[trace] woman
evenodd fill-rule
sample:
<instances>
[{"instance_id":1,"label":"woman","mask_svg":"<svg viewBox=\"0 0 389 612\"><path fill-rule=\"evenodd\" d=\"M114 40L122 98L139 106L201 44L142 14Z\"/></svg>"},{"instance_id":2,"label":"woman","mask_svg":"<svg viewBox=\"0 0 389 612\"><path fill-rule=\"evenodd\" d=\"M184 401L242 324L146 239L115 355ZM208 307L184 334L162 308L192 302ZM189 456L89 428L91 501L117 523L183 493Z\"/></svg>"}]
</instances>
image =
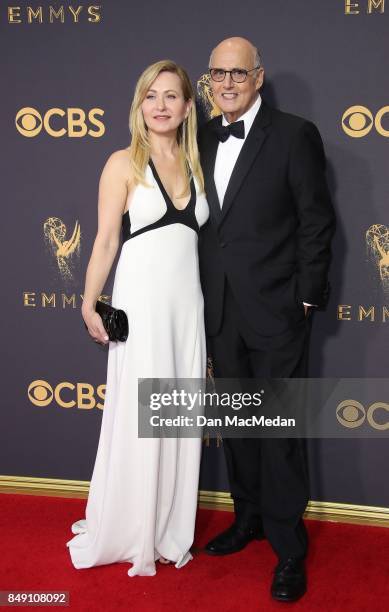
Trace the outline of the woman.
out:
<instances>
[{"instance_id":1,"label":"woman","mask_svg":"<svg viewBox=\"0 0 389 612\"><path fill-rule=\"evenodd\" d=\"M172 562L179 568L192 558L189 550L193 540L201 445L200 438L138 438L138 378L204 378L206 368L206 355L202 296L199 279L197 245L198 232L209 216L196 141L196 118L193 89L184 70L171 61L161 61L148 67L138 81L130 114L131 144L128 149L115 152L107 161L100 180L98 212L98 230L87 272L82 314L91 335L97 342L108 343L108 338L94 306L103 289L118 248L120 229L123 243L115 275L111 305L126 311L129 322L129 336L126 342L109 342L106 394L99 444L90 487L85 519L72 524L72 530L76 535L67 544L75 568L83 568L115 562L130 562L129 576L156 574L155 561Z\"/></svg>"}]
</instances>

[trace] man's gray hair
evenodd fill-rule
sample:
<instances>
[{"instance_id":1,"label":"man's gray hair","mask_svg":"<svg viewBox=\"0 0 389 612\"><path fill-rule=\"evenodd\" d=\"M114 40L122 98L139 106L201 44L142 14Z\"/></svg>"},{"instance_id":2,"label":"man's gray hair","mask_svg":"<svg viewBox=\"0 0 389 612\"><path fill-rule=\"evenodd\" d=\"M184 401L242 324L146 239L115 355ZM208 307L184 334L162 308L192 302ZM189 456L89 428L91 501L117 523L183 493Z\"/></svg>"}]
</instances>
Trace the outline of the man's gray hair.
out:
<instances>
[{"instance_id":1,"label":"man's gray hair","mask_svg":"<svg viewBox=\"0 0 389 612\"><path fill-rule=\"evenodd\" d=\"M255 46L255 53L254 62L254 66L259 67L257 68L261 67L261 57L259 52L257 48Z\"/></svg>"}]
</instances>

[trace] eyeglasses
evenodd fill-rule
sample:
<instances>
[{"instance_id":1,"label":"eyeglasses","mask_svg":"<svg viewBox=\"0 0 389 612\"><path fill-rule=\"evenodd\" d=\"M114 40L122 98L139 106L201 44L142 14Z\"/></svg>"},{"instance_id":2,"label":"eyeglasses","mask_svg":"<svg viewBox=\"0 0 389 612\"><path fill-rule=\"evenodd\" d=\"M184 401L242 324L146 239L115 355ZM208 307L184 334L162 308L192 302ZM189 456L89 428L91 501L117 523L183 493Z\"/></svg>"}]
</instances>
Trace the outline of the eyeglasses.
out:
<instances>
[{"instance_id":1,"label":"eyeglasses","mask_svg":"<svg viewBox=\"0 0 389 612\"><path fill-rule=\"evenodd\" d=\"M224 81L226 75L228 72L231 76L231 78L235 83L240 83L244 82L247 78L248 73L249 73L260 68L260 65L250 70L235 68L231 70L226 70L218 68L212 68L208 70L213 81L220 82Z\"/></svg>"}]
</instances>

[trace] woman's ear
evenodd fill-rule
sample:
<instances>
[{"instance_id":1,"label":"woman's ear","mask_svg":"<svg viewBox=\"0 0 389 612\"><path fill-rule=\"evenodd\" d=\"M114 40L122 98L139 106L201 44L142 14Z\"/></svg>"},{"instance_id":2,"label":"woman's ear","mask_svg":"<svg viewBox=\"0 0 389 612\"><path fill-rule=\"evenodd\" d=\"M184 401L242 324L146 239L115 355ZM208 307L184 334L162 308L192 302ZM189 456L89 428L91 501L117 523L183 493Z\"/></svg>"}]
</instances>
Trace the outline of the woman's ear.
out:
<instances>
[{"instance_id":1,"label":"woman's ear","mask_svg":"<svg viewBox=\"0 0 389 612\"><path fill-rule=\"evenodd\" d=\"M186 120L192 107L193 102L192 99L189 99L186 103L186 109L185 118Z\"/></svg>"}]
</instances>

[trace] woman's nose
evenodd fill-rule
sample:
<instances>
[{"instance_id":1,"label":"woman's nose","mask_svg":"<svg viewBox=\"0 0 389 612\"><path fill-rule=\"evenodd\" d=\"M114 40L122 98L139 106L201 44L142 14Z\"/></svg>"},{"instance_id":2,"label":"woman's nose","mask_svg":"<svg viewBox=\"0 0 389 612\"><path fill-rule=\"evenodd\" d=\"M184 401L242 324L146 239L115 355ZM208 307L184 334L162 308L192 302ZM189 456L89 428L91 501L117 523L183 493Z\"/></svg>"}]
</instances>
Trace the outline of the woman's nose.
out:
<instances>
[{"instance_id":1,"label":"woman's nose","mask_svg":"<svg viewBox=\"0 0 389 612\"><path fill-rule=\"evenodd\" d=\"M164 96L158 96L156 100L156 103L158 110L164 110L165 108L165 101Z\"/></svg>"}]
</instances>

